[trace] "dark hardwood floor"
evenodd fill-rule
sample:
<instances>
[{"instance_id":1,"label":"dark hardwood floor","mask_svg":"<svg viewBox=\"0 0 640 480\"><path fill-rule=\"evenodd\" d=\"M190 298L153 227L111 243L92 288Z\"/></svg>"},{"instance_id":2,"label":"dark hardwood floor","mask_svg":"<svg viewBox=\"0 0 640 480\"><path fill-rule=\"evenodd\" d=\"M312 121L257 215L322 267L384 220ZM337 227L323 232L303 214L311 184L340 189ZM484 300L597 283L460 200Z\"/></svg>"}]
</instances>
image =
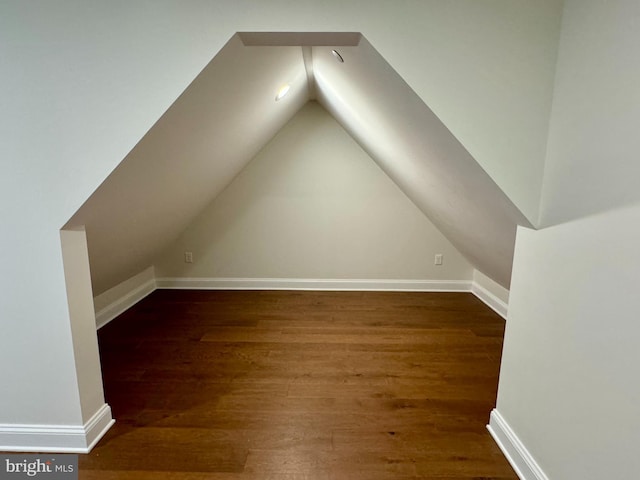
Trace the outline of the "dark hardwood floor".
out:
<instances>
[{"instance_id":1,"label":"dark hardwood floor","mask_svg":"<svg viewBox=\"0 0 640 480\"><path fill-rule=\"evenodd\" d=\"M106 397L118 422L89 455L80 455L80 479L227 479L332 480L423 479L456 480L518 479L484 427L495 401L504 325L504 321L469 293L280 292L184 291L159 290L100 330L99 335Z\"/></svg>"}]
</instances>

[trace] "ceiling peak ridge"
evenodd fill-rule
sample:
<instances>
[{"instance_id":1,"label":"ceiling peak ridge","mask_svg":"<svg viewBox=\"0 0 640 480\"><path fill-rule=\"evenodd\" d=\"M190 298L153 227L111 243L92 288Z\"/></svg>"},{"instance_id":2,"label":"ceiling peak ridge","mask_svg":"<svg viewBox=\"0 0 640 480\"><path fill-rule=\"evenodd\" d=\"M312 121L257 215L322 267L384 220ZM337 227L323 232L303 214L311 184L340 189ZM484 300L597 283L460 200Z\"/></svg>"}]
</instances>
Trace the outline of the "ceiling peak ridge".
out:
<instances>
[{"instance_id":1,"label":"ceiling peak ridge","mask_svg":"<svg viewBox=\"0 0 640 480\"><path fill-rule=\"evenodd\" d=\"M317 89L314 72L312 46L301 46L302 56L307 77L307 81L308 91L309 100L317 100Z\"/></svg>"}]
</instances>

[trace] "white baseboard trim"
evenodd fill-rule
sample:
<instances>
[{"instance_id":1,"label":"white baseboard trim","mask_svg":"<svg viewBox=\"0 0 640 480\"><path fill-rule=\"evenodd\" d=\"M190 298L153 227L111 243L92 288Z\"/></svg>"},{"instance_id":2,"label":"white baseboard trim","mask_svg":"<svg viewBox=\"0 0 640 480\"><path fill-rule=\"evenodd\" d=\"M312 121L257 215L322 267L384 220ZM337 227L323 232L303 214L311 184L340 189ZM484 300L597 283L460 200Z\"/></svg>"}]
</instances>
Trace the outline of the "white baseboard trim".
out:
<instances>
[{"instance_id":1,"label":"white baseboard trim","mask_svg":"<svg viewBox=\"0 0 640 480\"><path fill-rule=\"evenodd\" d=\"M490 422L487 428L509 462L521 480L548 480L548 478L532 456L504 419L495 408L490 415Z\"/></svg>"},{"instance_id":2,"label":"white baseboard trim","mask_svg":"<svg viewBox=\"0 0 640 480\"><path fill-rule=\"evenodd\" d=\"M105 403L87 423L81 426L51 425L30 425L0 424L0 451L15 452L44 452L67 453L88 453L115 422L109 406Z\"/></svg>"},{"instance_id":3,"label":"white baseboard trim","mask_svg":"<svg viewBox=\"0 0 640 480\"><path fill-rule=\"evenodd\" d=\"M471 292L506 320L508 305L478 282L469 280L407 280L385 279L307 279L285 278L199 278L165 277L163 278L151 278L100 309L96 314L96 322L98 330L157 289L234 290L297 290L320 291L388 291L411 292Z\"/></svg>"},{"instance_id":4,"label":"white baseboard trim","mask_svg":"<svg viewBox=\"0 0 640 480\"><path fill-rule=\"evenodd\" d=\"M115 419L113 419L111 410L109 405L105 403L84 426L87 442L87 453L90 452L93 448L113 425L115 423Z\"/></svg>"},{"instance_id":5,"label":"white baseboard trim","mask_svg":"<svg viewBox=\"0 0 640 480\"><path fill-rule=\"evenodd\" d=\"M469 292L471 288L471 281L425 280L385 280L353 279L285 279L263 278L167 278L156 278L156 288L173 289L231 290L300 290L323 291L402 291L409 292L413 291L420 292Z\"/></svg>"},{"instance_id":6,"label":"white baseboard trim","mask_svg":"<svg viewBox=\"0 0 640 480\"><path fill-rule=\"evenodd\" d=\"M136 288L132 290L103 308L96 313L96 322L97 330L101 328L154 291L156 288L156 281L152 278Z\"/></svg>"},{"instance_id":7,"label":"white baseboard trim","mask_svg":"<svg viewBox=\"0 0 640 480\"><path fill-rule=\"evenodd\" d=\"M470 291L478 298L484 303L506 320L508 312L508 304L501 299L496 296L477 282L473 282Z\"/></svg>"}]
</instances>

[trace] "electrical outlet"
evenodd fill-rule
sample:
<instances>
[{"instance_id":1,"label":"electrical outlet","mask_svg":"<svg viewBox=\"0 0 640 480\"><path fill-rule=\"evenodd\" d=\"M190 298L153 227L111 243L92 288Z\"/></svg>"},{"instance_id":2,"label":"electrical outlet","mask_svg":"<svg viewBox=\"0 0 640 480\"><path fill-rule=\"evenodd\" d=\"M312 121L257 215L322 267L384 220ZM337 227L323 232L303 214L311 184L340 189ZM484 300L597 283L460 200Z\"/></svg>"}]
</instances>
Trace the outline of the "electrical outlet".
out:
<instances>
[{"instance_id":1,"label":"electrical outlet","mask_svg":"<svg viewBox=\"0 0 640 480\"><path fill-rule=\"evenodd\" d=\"M193 253L191 252L184 252L184 262L187 263L193 263Z\"/></svg>"},{"instance_id":2,"label":"electrical outlet","mask_svg":"<svg viewBox=\"0 0 640 480\"><path fill-rule=\"evenodd\" d=\"M437 265L442 265L443 263L443 254L436 254L434 260L434 264Z\"/></svg>"}]
</instances>

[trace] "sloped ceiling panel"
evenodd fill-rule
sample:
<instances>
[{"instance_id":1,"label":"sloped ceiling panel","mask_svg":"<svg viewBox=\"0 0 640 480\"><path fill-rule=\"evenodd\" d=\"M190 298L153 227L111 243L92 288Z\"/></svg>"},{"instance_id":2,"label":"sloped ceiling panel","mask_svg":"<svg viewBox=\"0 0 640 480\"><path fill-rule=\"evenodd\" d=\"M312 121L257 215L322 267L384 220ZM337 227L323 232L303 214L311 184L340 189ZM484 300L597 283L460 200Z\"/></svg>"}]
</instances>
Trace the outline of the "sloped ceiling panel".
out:
<instances>
[{"instance_id":1,"label":"sloped ceiling panel","mask_svg":"<svg viewBox=\"0 0 640 480\"><path fill-rule=\"evenodd\" d=\"M93 287L96 295L146 268L155 256L180 234L198 213L211 201L308 100L305 70L300 47L246 47L236 34L225 46L71 219L64 228L86 225ZM279 87L289 81L293 87L285 99L275 103L275 95Z\"/></svg>"},{"instance_id":2,"label":"sloped ceiling panel","mask_svg":"<svg viewBox=\"0 0 640 480\"><path fill-rule=\"evenodd\" d=\"M237 33L226 45L63 228L85 225L87 232L94 296L148 267L156 255L168 246L310 98L314 95L449 240L474 266L506 287L509 283L517 224L530 226L529 222L427 106L362 36L356 33L281 33ZM284 83L291 83L291 92L277 103L274 95ZM345 60L342 64L330 53L332 41Z\"/></svg>"},{"instance_id":3,"label":"sloped ceiling panel","mask_svg":"<svg viewBox=\"0 0 640 480\"><path fill-rule=\"evenodd\" d=\"M509 287L517 225L531 226L525 217L436 116L363 37L357 47L338 47L344 62L339 62L331 53L331 48L314 47L312 54L318 100L329 111L425 214L474 266L504 286Z\"/></svg>"}]
</instances>

